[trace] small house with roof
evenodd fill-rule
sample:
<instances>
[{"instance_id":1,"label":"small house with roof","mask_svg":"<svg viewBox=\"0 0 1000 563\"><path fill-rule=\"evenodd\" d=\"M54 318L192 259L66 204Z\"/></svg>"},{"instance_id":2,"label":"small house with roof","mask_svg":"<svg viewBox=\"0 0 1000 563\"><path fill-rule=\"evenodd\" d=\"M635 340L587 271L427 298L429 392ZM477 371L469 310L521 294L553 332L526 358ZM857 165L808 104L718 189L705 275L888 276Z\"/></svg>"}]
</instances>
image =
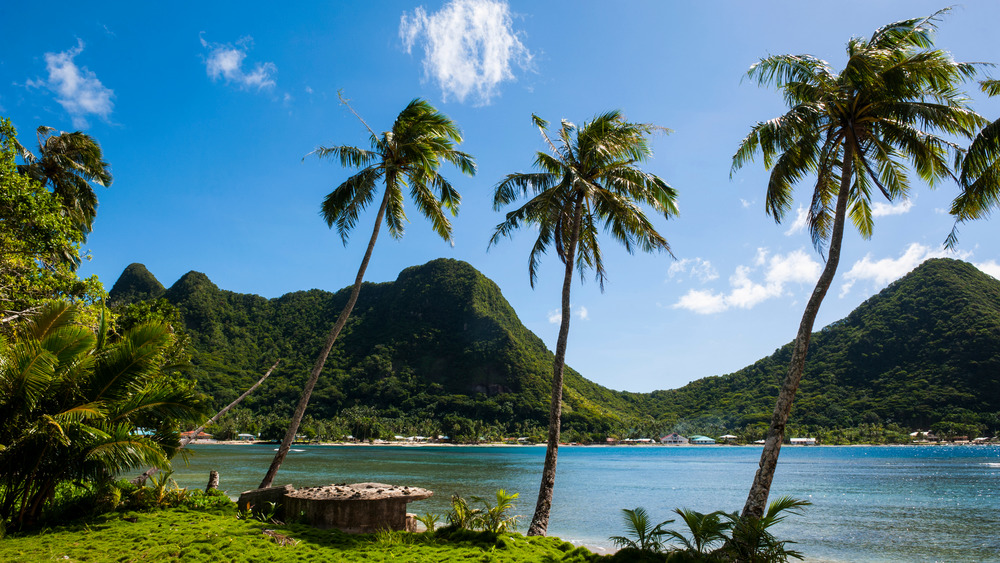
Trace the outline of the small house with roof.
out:
<instances>
[{"instance_id":1,"label":"small house with roof","mask_svg":"<svg viewBox=\"0 0 1000 563\"><path fill-rule=\"evenodd\" d=\"M701 445L707 445L716 444L715 440L709 437L701 435L694 435L689 438L690 444Z\"/></svg>"},{"instance_id":2,"label":"small house with roof","mask_svg":"<svg viewBox=\"0 0 1000 563\"><path fill-rule=\"evenodd\" d=\"M688 438L682 436L675 432L668 435L664 436L659 439L662 444L673 445L684 445L689 443Z\"/></svg>"}]
</instances>

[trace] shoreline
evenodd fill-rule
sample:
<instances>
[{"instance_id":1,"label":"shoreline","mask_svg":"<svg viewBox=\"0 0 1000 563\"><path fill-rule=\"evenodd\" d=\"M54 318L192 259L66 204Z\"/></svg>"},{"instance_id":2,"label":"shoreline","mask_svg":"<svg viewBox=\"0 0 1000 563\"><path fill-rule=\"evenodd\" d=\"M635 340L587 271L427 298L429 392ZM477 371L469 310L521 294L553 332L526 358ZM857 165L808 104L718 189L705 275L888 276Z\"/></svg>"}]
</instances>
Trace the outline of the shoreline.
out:
<instances>
[{"instance_id":1,"label":"shoreline","mask_svg":"<svg viewBox=\"0 0 1000 563\"><path fill-rule=\"evenodd\" d=\"M339 447L347 446L354 447L438 447L455 448L508 447L512 448L541 447L547 446L545 442L524 444L515 444L504 442L488 442L469 444L392 441L375 441L373 442L323 442L293 443L291 448L308 446ZM981 447L1000 446L1000 443L992 442L983 443L922 442L903 444L824 444L802 445L783 444L781 448L839 448L862 447L901 447L934 446L954 447L967 446ZM559 448L570 447L581 447L592 448L609 447L654 448L664 447L675 448L705 448L720 447L763 448L762 444L604 444L577 444L561 443ZM190 441L188 445L280 446L279 442L265 441L196 439Z\"/></svg>"}]
</instances>

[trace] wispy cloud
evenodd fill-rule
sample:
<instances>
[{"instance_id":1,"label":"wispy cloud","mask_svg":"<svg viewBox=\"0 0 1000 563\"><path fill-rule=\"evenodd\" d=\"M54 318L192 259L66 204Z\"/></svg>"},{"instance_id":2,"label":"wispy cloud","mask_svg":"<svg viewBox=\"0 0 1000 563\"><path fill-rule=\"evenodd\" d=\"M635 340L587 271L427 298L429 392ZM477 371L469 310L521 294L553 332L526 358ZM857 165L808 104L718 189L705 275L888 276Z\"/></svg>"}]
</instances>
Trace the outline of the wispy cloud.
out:
<instances>
[{"instance_id":1,"label":"wispy cloud","mask_svg":"<svg viewBox=\"0 0 1000 563\"><path fill-rule=\"evenodd\" d=\"M244 62L253 43L252 37L246 36L237 41L235 46L231 44L220 44L208 42L201 33L199 37L202 46L209 50L205 62L207 75L214 81L222 78L227 84L234 84L243 89L253 89L260 90L274 87L276 83L273 76L277 73L277 67L273 62L255 63L251 70L244 70Z\"/></svg>"},{"instance_id":2,"label":"wispy cloud","mask_svg":"<svg viewBox=\"0 0 1000 563\"><path fill-rule=\"evenodd\" d=\"M561 310L558 309L548 311L547 318L550 324L557 324L561 322ZM586 307L580 306L574 311L570 308L572 312L570 313L577 316L581 320L589 320L589 313Z\"/></svg>"},{"instance_id":3,"label":"wispy cloud","mask_svg":"<svg viewBox=\"0 0 1000 563\"><path fill-rule=\"evenodd\" d=\"M719 293L709 290L691 290L679 299L672 307L676 309L685 309L700 314L710 314L719 313L734 308L750 309L764 301L785 295L787 284L812 282L818 278L821 265L803 250L797 250L784 255L769 256L767 249L758 249L753 266L742 265L737 267L734 273L729 279L730 289L728 293ZM762 273L763 281L754 281L754 278L760 279Z\"/></svg>"},{"instance_id":4,"label":"wispy cloud","mask_svg":"<svg viewBox=\"0 0 1000 563\"><path fill-rule=\"evenodd\" d=\"M690 278L697 279L703 283L716 279L720 277L710 261L699 258L686 258L673 262L668 270L668 279L676 279L678 283L682 281L682 278L686 273Z\"/></svg>"},{"instance_id":5,"label":"wispy cloud","mask_svg":"<svg viewBox=\"0 0 1000 563\"><path fill-rule=\"evenodd\" d=\"M873 204L871 209L873 217L877 217L893 215L900 215L909 212L913 206L913 200L909 199L904 199L894 204L883 202L877 202Z\"/></svg>"},{"instance_id":6,"label":"wispy cloud","mask_svg":"<svg viewBox=\"0 0 1000 563\"><path fill-rule=\"evenodd\" d=\"M787 237L803 231L807 225L808 221L808 211L804 206L800 206L796 212L796 217L794 221L787 231L784 233Z\"/></svg>"},{"instance_id":7,"label":"wispy cloud","mask_svg":"<svg viewBox=\"0 0 1000 563\"><path fill-rule=\"evenodd\" d=\"M78 39L78 45L64 52L44 54L48 75L47 79L27 80L26 87L45 87L57 95L56 100L72 118L74 127L81 129L88 127L87 116L96 115L107 121L114 107L114 92L103 85L94 72L77 65L74 60L84 49L84 42Z\"/></svg>"},{"instance_id":8,"label":"wispy cloud","mask_svg":"<svg viewBox=\"0 0 1000 563\"><path fill-rule=\"evenodd\" d=\"M422 43L424 52L424 74L438 83L445 99L451 94L461 103L473 93L479 104L488 104L497 93L499 83L514 80L512 65L516 64L523 69L529 68L533 57L513 30L511 14L507 3L495 0L452 0L436 12L428 14L421 5L410 14L404 13L400 18L399 35L408 54L417 43Z\"/></svg>"},{"instance_id":9,"label":"wispy cloud","mask_svg":"<svg viewBox=\"0 0 1000 563\"><path fill-rule=\"evenodd\" d=\"M850 270L845 273L843 277L844 281L840 290L840 297L846 296L858 281L869 281L878 287L882 287L901 277L929 258L946 257L965 259L971 256L971 252L959 252L946 250L941 247L933 248L917 243L911 243L898 258L883 258L875 261L869 253L860 260L854 263Z\"/></svg>"}]
</instances>

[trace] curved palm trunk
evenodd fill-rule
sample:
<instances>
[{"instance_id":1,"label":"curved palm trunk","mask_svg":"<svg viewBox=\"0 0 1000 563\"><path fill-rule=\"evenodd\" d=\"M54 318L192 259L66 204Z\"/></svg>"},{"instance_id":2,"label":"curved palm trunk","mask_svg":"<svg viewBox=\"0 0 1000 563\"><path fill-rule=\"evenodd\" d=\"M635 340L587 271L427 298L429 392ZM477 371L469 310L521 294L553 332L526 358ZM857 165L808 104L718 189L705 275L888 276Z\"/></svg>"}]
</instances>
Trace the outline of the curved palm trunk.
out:
<instances>
[{"instance_id":1,"label":"curved palm trunk","mask_svg":"<svg viewBox=\"0 0 1000 563\"><path fill-rule=\"evenodd\" d=\"M806 357L815 320L822 302L832 282L839 263L848 196L852 178L853 141L848 140L845 147L844 162L840 189L838 193L834 221L826 265L805 308L794 344L792 355L787 374L779 393L757 471L741 516L762 518L766 507L768 497L793 400L799 386L804 369Z\"/></svg>"},{"instance_id":2,"label":"curved palm trunk","mask_svg":"<svg viewBox=\"0 0 1000 563\"><path fill-rule=\"evenodd\" d=\"M266 488L271 486L278 470L287 454L303 419L309 400L330 352L335 342L346 323L358 298L364 275L375 245L383 218L386 210L390 191L387 184L384 196L378 211L372 234L354 283L349 299L328 336L305 385L302 395L294 413L288 430L259 488Z\"/></svg>"},{"instance_id":3,"label":"curved palm trunk","mask_svg":"<svg viewBox=\"0 0 1000 563\"><path fill-rule=\"evenodd\" d=\"M554 489L558 450L560 435L564 364L571 315L570 306L570 295L573 273L574 259L578 242L582 211L582 203L579 199L575 206L573 232L566 258L564 280L562 290L561 321L554 361L552 391L551 397L547 446L542 475L536 506L527 535L532 536L544 536L547 530Z\"/></svg>"}]
</instances>

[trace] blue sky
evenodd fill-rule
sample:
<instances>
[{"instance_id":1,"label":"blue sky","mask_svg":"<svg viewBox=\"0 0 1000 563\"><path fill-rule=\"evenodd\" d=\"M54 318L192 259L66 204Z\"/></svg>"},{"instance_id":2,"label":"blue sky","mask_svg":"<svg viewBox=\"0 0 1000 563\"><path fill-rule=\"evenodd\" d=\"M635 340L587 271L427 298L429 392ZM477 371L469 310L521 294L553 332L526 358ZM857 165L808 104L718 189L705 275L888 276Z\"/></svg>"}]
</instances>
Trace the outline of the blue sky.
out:
<instances>
[{"instance_id":1,"label":"blue sky","mask_svg":"<svg viewBox=\"0 0 1000 563\"><path fill-rule=\"evenodd\" d=\"M487 241L502 215L492 210L492 188L505 173L529 171L535 151L545 148L529 116L581 123L608 109L622 109L630 119L671 128L653 141L654 159L645 167L678 189L681 214L676 220L655 222L677 255L629 255L608 238L603 243L609 278L603 295L592 278L574 286L568 364L608 388L641 391L677 387L697 378L727 373L750 364L791 340L822 262L793 213L780 225L763 214L766 173L759 162L729 176L732 153L755 122L783 114L781 95L741 80L750 64L767 54L810 53L841 67L846 41L892 21L931 14L945 4L923 1L814 3L810 2L501 2L494 0L456 0L448 2L293 3L285 10L270 2L214 3L183 8L171 3L5 3L0 9L0 114L11 118L28 146L38 125L84 130L99 140L115 176L113 187L99 190L99 215L87 246L93 258L80 271L99 276L108 290L128 263L143 262L167 287L189 270L203 271L222 289L274 297L303 288L335 290L352 283L375 213L364 216L346 248L317 215L321 198L351 173L332 162L303 157L319 145L367 143L364 129L336 97L340 89L377 132L386 129L410 98L424 97L458 123L480 169L473 179L443 170L464 196L453 247L441 241L413 208L403 240L380 237L366 280L392 281L401 269L440 257L465 260L496 281L525 324L554 348L562 268L553 254L544 261L534 291L528 286L527 257L534 235L527 231L487 251ZM989 221L964 226L957 253L946 254L939 247L953 224L945 212L956 191L951 185L932 190L917 184L909 201L880 206L872 240L848 233L840 270L819 316L817 328L843 317L867 298L929 257L954 255L1000 277L1000 249ZM1000 3L968 2L941 21L937 44L962 61L1000 62L994 30ZM1000 114L1000 99L987 100L969 85L976 109L992 120ZM810 185L799 186L795 208L807 201Z\"/></svg>"}]
</instances>

